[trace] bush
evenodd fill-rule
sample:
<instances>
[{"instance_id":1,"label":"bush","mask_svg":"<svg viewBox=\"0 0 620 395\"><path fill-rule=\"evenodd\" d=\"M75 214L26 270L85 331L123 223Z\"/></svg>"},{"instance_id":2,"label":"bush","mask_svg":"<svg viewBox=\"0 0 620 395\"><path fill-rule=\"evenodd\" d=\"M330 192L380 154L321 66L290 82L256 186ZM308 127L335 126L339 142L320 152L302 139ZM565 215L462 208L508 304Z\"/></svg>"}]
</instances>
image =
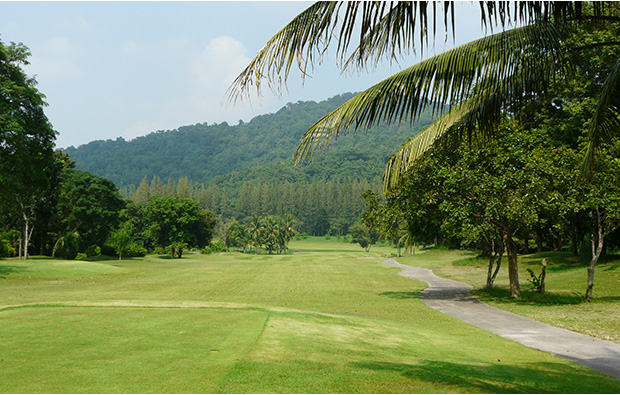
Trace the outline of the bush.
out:
<instances>
[{"instance_id":1,"label":"bush","mask_svg":"<svg viewBox=\"0 0 620 395\"><path fill-rule=\"evenodd\" d=\"M148 252L146 248L138 244L134 243L132 243L126 254L127 257L142 257L146 256Z\"/></svg>"},{"instance_id":2,"label":"bush","mask_svg":"<svg viewBox=\"0 0 620 395\"><path fill-rule=\"evenodd\" d=\"M216 241L218 242L213 242L209 244L210 245L203 249L201 251L202 254L210 254L215 253L226 252L227 250L226 246L225 245L222 241Z\"/></svg>"},{"instance_id":3,"label":"bush","mask_svg":"<svg viewBox=\"0 0 620 395\"><path fill-rule=\"evenodd\" d=\"M132 243L127 251L123 257L123 258L128 257L143 257L148 254L148 250L140 244ZM105 245L101 247L101 254L107 256L118 257L115 248L109 245Z\"/></svg>"},{"instance_id":4,"label":"bush","mask_svg":"<svg viewBox=\"0 0 620 395\"><path fill-rule=\"evenodd\" d=\"M101 249L99 246L95 245L92 245L88 247L85 252L86 256L89 257L97 256L101 255Z\"/></svg>"},{"instance_id":5,"label":"bush","mask_svg":"<svg viewBox=\"0 0 620 395\"><path fill-rule=\"evenodd\" d=\"M7 257L10 255L11 249L10 242L4 238L0 238L0 258Z\"/></svg>"},{"instance_id":6,"label":"bush","mask_svg":"<svg viewBox=\"0 0 620 395\"><path fill-rule=\"evenodd\" d=\"M61 258L67 260L71 260L75 259L78 252L79 245L81 241L79 235L73 232L67 233L57 241L53 249L53 256L57 258Z\"/></svg>"},{"instance_id":7,"label":"bush","mask_svg":"<svg viewBox=\"0 0 620 395\"><path fill-rule=\"evenodd\" d=\"M294 239L297 240L306 239L308 238L308 234L305 232L301 233L299 233L294 236Z\"/></svg>"},{"instance_id":8,"label":"bush","mask_svg":"<svg viewBox=\"0 0 620 395\"><path fill-rule=\"evenodd\" d=\"M77 260L86 261L88 257L86 253L78 253L75 259Z\"/></svg>"}]
</instances>

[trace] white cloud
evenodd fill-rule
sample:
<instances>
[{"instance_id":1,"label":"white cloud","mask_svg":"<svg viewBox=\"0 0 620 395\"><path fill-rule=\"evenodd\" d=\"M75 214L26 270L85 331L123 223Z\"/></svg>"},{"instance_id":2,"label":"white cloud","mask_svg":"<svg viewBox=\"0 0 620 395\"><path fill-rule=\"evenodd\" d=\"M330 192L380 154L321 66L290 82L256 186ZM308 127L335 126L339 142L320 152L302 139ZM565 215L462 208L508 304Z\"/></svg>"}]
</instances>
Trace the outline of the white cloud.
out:
<instances>
[{"instance_id":1,"label":"white cloud","mask_svg":"<svg viewBox=\"0 0 620 395\"><path fill-rule=\"evenodd\" d=\"M84 18L79 16L77 17L65 17L53 24L53 28L59 30L70 32L92 32L96 29Z\"/></svg>"},{"instance_id":2,"label":"white cloud","mask_svg":"<svg viewBox=\"0 0 620 395\"><path fill-rule=\"evenodd\" d=\"M35 54L31 57L28 69L28 73L36 74L39 80L44 80L48 82L63 80L82 76L84 73L78 63L82 52L80 48L72 43L67 37L54 37L45 41L42 46L36 51L31 51Z\"/></svg>"},{"instance_id":3,"label":"white cloud","mask_svg":"<svg viewBox=\"0 0 620 395\"><path fill-rule=\"evenodd\" d=\"M204 89L212 90L223 95L227 89L237 76L250 61L250 59L247 55L247 50L241 42L229 37L224 36L212 39L197 59L191 64L191 69L196 79L197 85L204 95Z\"/></svg>"}]
</instances>

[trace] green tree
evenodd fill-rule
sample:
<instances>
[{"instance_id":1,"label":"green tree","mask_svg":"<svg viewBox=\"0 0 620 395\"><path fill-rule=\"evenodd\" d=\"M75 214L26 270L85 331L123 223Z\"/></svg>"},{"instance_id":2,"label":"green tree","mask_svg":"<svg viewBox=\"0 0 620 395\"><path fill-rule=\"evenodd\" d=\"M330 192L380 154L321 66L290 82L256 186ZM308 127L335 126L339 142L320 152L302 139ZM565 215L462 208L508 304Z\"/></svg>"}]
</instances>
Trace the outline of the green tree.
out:
<instances>
[{"instance_id":1,"label":"green tree","mask_svg":"<svg viewBox=\"0 0 620 395\"><path fill-rule=\"evenodd\" d=\"M60 226L60 234L77 232L81 238L83 250L90 245L103 245L107 239L111 231L119 225L119 211L124 208L126 203L119 194L117 188L112 181L80 170L72 169L65 169L61 172L57 207L56 212L57 222Z\"/></svg>"},{"instance_id":2,"label":"green tree","mask_svg":"<svg viewBox=\"0 0 620 395\"><path fill-rule=\"evenodd\" d=\"M253 215L250 219L247 232L251 243L255 249L255 254L258 254L258 249L262 246L263 242L263 223L261 219L258 215Z\"/></svg>"},{"instance_id":3,"label":"green tree","mask_svg":"<svg viewBox=\"0 0 620 395\"><path fill-rule=\"evenodd\" d=\"M591 242L591 261L588 268L587 285L585 295L588 300L593 294L595 269L598 261L603 251L605 240L611 233L620 227L620 154L620 144L616 144L614 148L616 155L612 155L606 150L600 153L596 164L597 170L594 175L593 182L584 189L582 207L590 213L592 225Z\"/></svg>"},{"instance_id":4,"label":"green tree","mask_svg":"<svg viewBox=\"0 0 620 395\"><path fill-rule=\"evenodd\" d=\"M0 204L21 223L22 235L23 255L27 259L29 255L28 250L33 229L33 221L37 207L49 185L49 170L54 165L53 150L56 134L44 113L44 95L35 88L36 81L25 74L21 66L28 64L29 50L22 44L11 43L6 45L0 41Z\"/></svg>"},{"instance_id":5,"label":"green tree","mask_svg":"<svg viewBox=\"0 0 620 395\"><path fill-rule=\"evenodd\" d=\"M156 245L163 247L170 247L172 258L176 257L181 258L183 249L188 246L203 248L209 244L215 231L216 219L212 212L200 209L198 203L191 199L183 199L174 195L163 197L155 196L150 198L144 209L144 219L148 225L148 233Z\"/></svg>"},{"instance_id":6,"label":"green tree","mask_svg":"<svg viewBox=\"0 0 620 395\"><path fill-rule=\"evenodd\" d=\"M408 238L403 238L404 222L404 218L402 213L396 207L387 205L378 194L368 189L363 195L366 201L366 209L362 214L362 222L370 228L378 229L382 236L386 239L391 241L391 243L397 247L397 256L401 257L401 247L405 244L404 242Z\"/></svg>"},{"instance_id":7,"label":"green tree","mask_svg":"<svg viewBox=\"0 0 620 395\"><path fill-rule=\"evenodd\" d=\"M108 245L112 246L119 257L119 260L122 260L122 257L130 252L133 245L134 245L133 238L133 234L134 230L133 225L131 221L127 221L118 229L112 232L107 242Z\"/></svg>"},{"instance_id":8,"label":"green tree","mask_svg":"<svg viewBox=\"0 0 620 395\"><path fill-rule=\"evenodd\" d=\"M350 243L357 243L368 252L370 251L372 245L376 243L379 240L380 234L376 229L370 228L364 224L357 224L350 227L349 232L352 238Z\"/></svg>"}]
</instances>

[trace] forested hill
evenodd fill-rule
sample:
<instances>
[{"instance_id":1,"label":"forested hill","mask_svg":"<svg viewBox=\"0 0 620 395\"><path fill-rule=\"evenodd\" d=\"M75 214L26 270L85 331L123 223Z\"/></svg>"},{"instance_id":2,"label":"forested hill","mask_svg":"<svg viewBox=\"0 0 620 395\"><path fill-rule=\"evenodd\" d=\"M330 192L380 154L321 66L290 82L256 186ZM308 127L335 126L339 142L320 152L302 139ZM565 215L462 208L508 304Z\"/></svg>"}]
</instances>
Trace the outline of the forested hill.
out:
<instances>
[{"instance_id":1,"label":"forested hill","mask_svg":"<svg viewBox=\"0 0 620 395\"><path fill-rule=\"evenodd\" d=\"M121 138L114 140L94 141L76 148L71 146L65 150L76 163L76 167L112 180L120 187L137 186L145 176L149 179L153 177L176 180L186 177L193 183L220 182L233 178L238 182L260 179L267 181L311 181L319 179L334 180L346 178L361 178L374 181L381 176L386 159L418 131L431 122L430 116L423 116L418 124L376 128L366 133L348 134L339 138L325 154L319 153L311 163L296 169L292 169L292 156L305 130L324 115L354 95L348 93L320 102L305 102L289 103L276 113L258 116L247 122L232 126L225 123L210 125L206 123L184 126L172 131L159 131L128 141Z\"/></svg>"}]
</instances>

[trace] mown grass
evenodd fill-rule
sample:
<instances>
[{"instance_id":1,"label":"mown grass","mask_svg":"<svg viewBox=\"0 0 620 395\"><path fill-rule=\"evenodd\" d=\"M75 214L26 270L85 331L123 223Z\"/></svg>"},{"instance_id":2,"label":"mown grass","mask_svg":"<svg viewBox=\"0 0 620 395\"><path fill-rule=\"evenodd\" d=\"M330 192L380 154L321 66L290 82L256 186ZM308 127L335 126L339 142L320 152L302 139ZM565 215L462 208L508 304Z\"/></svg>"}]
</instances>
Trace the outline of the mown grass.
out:
<instances>
[{"instance_id":1,"label":"mown grass","mask_svg":"<svg viewBox=\"0 0 620 395\"><path fill-rule=\"evenodd\" d=\"M427 253L398 259L402 264L431 268L437 275L468 283L475 287L472 293L485 302L500 308L547 323L614 342L620 343L620 287L620 257L611 256L601 260L597 266L595 277L594 299L588 301L584 299L589 261L589 256L574 256L567 252L547 252L519 256L519 277L523 296L517 300L510 297L506 258L504 257L501 269L493 289L484 289L488 264L487 258L477 257L474 252L437 250L428 249ZM542 267L542 258L547 260L546 293L542 294L535 292L529 280L530 276L526 269L531 269L536 275L540 274Z\"/></svg>"},{"instance_id":2,"label":"mown grass","mask_svg":"<svg viewBox=\"0 0 620 395\"><path fill-rule=\"evenodd\" d=\"M291 254L277 256L232 253L210 256L188 255L179 261L152 256L121 261L69 262L43 258L28 261L0 260L0 392L7 393L333 393L507 393L558 392L567 393L620 393L620 382L554 356L531 349L490 334L429 309L417 297L426 285L395 275L400 269L386 266L375 258L390 252L388 248L373 249L369 255L355 245L313 238L291 243Z\"/></svg>"}]
</instances>

